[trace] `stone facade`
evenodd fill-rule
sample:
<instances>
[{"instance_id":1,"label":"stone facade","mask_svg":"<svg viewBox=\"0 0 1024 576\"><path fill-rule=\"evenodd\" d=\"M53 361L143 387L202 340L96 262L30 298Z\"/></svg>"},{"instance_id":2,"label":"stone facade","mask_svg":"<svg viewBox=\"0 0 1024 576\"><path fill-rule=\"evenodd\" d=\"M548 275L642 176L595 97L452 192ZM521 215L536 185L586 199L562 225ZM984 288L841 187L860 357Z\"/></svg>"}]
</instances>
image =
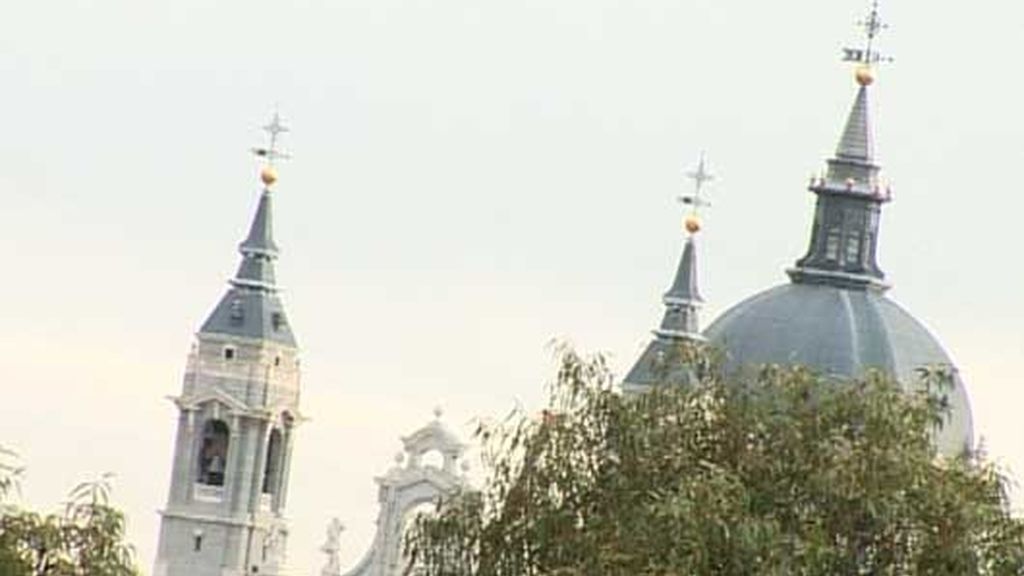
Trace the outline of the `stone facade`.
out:
<instances>
[{"instance_id":1,"label":"stone facade","mask_svg":"<svg viewBox=\"0 0 1024 576\"><path fill-rule=\"evenodd\" d=\"M163 510L154 576L236 576L256 574L279 576L286 574L286 545L289 533L283 514L287 502L289 470L296 426L303 420L299 412L300 374L298 352L273 281L273 265L277 252L271 234L270 193L264 190L247 240L239 247L244 260L228 292L204 324L188 358L181 394L173 399L178 411L178 426L167 507ZM282 319L270 323L263 316Z\"/></svg>"}]
</instances>

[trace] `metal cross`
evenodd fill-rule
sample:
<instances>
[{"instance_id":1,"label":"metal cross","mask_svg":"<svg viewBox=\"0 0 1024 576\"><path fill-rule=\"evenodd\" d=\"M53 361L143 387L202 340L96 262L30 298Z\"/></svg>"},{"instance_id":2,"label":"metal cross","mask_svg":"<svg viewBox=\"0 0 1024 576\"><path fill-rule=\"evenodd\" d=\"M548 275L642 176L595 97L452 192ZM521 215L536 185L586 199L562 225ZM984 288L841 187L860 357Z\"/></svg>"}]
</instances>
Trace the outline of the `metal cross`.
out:
<instances>
[{"instance_id":1,"label":"metal cross","mask_svg":"<svg viewBox=\"0 0 1024 576\"><path fill-rule=\"evenodd\" d=\"M864 48L844 48L844 61L851 62L856 62L868 65L872 65L881 62L891 62L892 58L883 55L874 49L874 40L882 30L888 29L888 24L884 23L879 14L879 0L873 0L870 14L867 19L859 21L858 25L864 30L866 37Z\"/></svg>"},{"instance_id":2,"label":"metal cross","mask_svg":"<svg viewBox=\"0 0 1024 576\"><path fill-rule=\"evenodd\" d=\"M685 205L691 206L691 213L696 214L699 208L711 205L702 196L705 185L716 179L714 175L707 170L705 155L702 151L697 168L686 173L687 178L694 182L694 192L689 195L678 196L678 200Z\"/></svg>"},{"instance_id":3,"label":"metal cross","mask_svg":"<svg viewBox=\"0 0 1024 576\"><path fill-rule=\"evenodd\" d=\"M290 155L277 150L278 138L281 134L291 131L288 127L282 123L279 113L275 111L271 122L262 128L269 136L269 145L265 148L256 147L251 149L252 153L259 157L266 159L268 166L273 166L275 160L280 159L289 159Z\"/></svg>"}]
</instances>

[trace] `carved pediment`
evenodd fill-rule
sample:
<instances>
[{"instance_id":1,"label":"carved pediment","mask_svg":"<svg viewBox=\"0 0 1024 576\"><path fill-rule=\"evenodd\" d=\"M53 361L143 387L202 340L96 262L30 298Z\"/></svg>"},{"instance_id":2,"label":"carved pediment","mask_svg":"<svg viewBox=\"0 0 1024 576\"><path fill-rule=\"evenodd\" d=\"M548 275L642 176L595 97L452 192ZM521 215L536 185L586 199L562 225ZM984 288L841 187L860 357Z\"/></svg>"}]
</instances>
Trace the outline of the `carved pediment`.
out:
<instances>
[{"instance_id":1,"label":"carved pediment","mask_svg":"<svg viewBox=\"0 0 1024 576\"><path fill-rule=\"evenodd\" d=\"M251 411L247 405L228 394L220 388L208 389L196 394L172 399L179 408L184 409L196 410L206 406L212 403L218 404L230 412L243 414Z\"/></svg>"}]
</instances>

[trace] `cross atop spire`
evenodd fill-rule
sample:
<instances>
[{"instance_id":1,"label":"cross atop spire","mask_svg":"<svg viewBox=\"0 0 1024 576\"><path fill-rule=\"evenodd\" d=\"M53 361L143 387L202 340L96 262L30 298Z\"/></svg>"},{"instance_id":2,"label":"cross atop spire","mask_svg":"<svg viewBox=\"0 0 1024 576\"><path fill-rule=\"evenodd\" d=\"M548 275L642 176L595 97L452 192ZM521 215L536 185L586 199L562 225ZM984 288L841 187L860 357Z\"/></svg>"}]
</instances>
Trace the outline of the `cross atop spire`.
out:
<instances>
[{"instance_id":1,"label":"cross atop spire","mask_svg":"<svg viewBox=\"0 0 1024 576\"><path fill-rule=\"evenodd\" d=\"M847 62L854 62L858 64L856 68L856 80L862 86L870 85L874 80L874 66L881 62L891 62L892 58L882 54L875 47L875 40L881 31L887 29L888 25L879 17L879 0L872 0L871 10L867 18L858 22L858 26L863 29L865 36L863 48L844 48L843 60Z\"/></svg>"},{"instance_id":2,"label":"cross atop spire","mask_svg":"<svg viewBox=\"0 0 1024 576\"><path fill-rule=\"evenodd\" d=\"M279 150L278 145L279 136L290 131L290 128L283 124L280 117L279 112L275 110L274 114L270 123L261 128L269 135L269 141L267 147L255 147L250 150L253 154L265 160L265 165L261 172L261 179L268 188L276 182L277 178L276 170L274 168L275 161L279 159L289 159L290 155Z\"/></svg>"},{"instance_id":3,"label":"cross atop spire","mask_svg":"<svg viewBox=\"0 0 1024 576\"><path fill-rule=\"evenodd\" d=\"M686 177L694 182L694 193L677 197L680 202L689 207L689 212L684 221L685 228L691 235L696 233L702 228L698 213L701 207L711 206L709 202L703 198L702 194L706 185L715 179L715 175L708 171L705 155L702 151L697 169L686 172Z\"/></svg>"}]
</instances>

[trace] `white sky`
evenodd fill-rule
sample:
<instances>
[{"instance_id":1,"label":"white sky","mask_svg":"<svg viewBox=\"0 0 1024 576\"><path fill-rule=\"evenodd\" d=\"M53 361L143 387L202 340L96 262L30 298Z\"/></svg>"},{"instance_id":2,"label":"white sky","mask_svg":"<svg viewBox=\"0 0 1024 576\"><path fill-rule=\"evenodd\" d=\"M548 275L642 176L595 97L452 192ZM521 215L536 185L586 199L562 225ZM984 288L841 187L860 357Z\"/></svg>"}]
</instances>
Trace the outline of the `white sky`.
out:
<instances>
[{"instance_id":1,"label":"white sky","mask_svg":"<svg viewBox=\"0 0 1024 576\"><path fill-rule=\"evenodd\" d=\"M552 366L547 341L567 337L583 349L608 351L619 374L629 367L661 315L660 294L669 285L682 240L675 197L687 184L680 175L705 148L719 177L701 246L702 288L709 302L705 320L749 294L785 280L783 270L805 249L813 200L804 183L832 151L855 91L848 68L837 61L842 45L856 42L866 2L698 0L383 0L68 1L24 4L0 21L0 163L3 329L0 333L0 443L18 451L29 468L24 495L34 505L51 508L78 481L108 470L117 474L116 499L130 514L130 535L148 572L168 483L175 412L165 396L177 394L192 334L224 290L258 194L255 162L247 153L276 102L294 130L284 143L296 158L282 168L276 203L276 236L284 252L278 269L291 319L304 350L304 408L313 418L299 436L291 481L292 559L300 574L319 571L323 526L335 515L349 527L343 538L345 564L352 565L370 542L376 510L374 475L386 471L403 435L429 420L434 404L445 405L447 421L467 434L474 415L503 415L515 402L537 408ZM889 294L933 329L959 363L969 387L978 429L994 459L1024 475L1024 392L1017 381L1024 367L1024 270L1018 265L1024 86L1017 73L1024 35L1024 7L996 0L971 3L894 3L883 10L893 27L882 45L897 57L873 90L879 156L897 199L885 209L879 261L897 287Z\"/></svg>"}]
</instances>

